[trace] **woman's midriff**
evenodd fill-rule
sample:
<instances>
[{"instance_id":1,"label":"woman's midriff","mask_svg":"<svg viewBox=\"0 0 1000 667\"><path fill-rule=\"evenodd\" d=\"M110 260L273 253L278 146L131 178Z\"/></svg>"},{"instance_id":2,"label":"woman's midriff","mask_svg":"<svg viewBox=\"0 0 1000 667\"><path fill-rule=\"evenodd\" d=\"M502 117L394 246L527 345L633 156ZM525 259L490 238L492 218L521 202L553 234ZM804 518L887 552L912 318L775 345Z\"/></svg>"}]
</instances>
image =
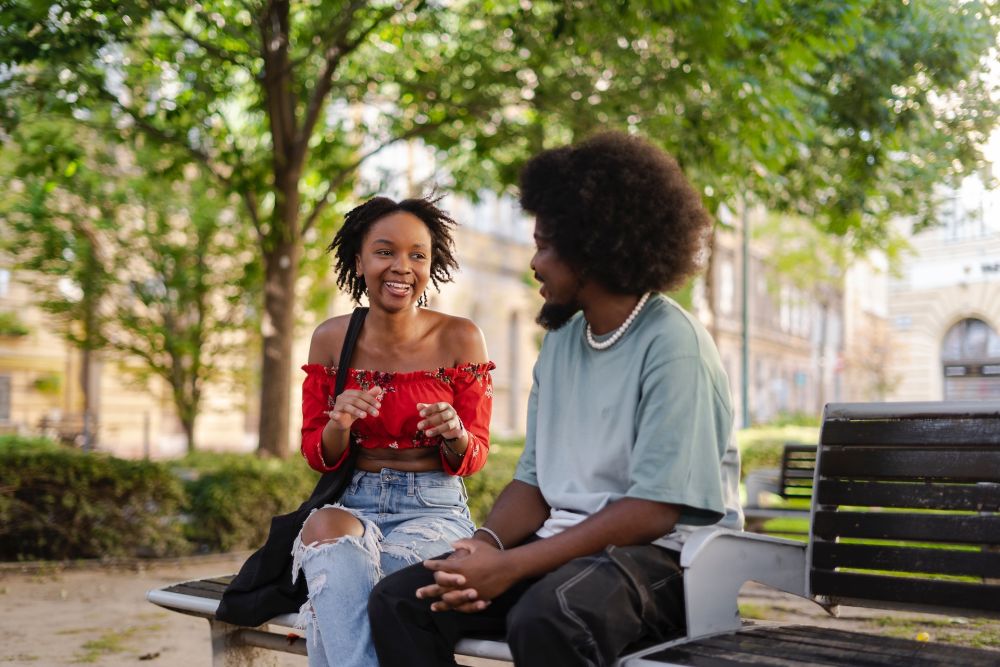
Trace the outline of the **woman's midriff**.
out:
<instances>
[{"instance_id":1,"label":"woman's midriff","mask_svg":"<svg viewBox=\"0 0 1000 667\"><path fill-rule=\"evenodd\" d=\"M393 449L389 448L359 449L356 461L356 468L368 472L379 472L384 468L390 468L404 472L424 472L442 469L440 455L438 447L422 447L410 449Z\"/></svg>"}]
</instances>

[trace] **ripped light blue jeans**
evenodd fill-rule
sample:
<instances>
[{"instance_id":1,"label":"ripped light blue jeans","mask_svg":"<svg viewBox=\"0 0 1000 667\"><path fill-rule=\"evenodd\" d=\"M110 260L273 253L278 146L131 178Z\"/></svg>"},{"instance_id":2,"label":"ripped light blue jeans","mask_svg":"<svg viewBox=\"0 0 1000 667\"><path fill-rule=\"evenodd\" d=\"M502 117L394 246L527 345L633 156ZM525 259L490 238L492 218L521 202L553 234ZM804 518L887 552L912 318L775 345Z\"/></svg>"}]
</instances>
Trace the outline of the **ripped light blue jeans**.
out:
<instances>
[{"instance_id":1,"label":"ripped light blue jeans","mask_svg":"<svg viewBox=\"0 0 1000 667\"><path fill-rule=\"evenodd\" d=\"M309 598L300 611L298 627L307 629L309 667L377 667L378 663L373 647L367 612L369 593L382 577L408 566L451 550L451 542L472 535L474 528L467 505L467 496L462 479L439 471L412 473L385 468L379 473L356 471L340 502L331 506L350 512L363 524L363 536L347 536L321 543L303 544L301 533L293 545L293 582L301 573L306 579Z\"/></svg>"}]
</instances>

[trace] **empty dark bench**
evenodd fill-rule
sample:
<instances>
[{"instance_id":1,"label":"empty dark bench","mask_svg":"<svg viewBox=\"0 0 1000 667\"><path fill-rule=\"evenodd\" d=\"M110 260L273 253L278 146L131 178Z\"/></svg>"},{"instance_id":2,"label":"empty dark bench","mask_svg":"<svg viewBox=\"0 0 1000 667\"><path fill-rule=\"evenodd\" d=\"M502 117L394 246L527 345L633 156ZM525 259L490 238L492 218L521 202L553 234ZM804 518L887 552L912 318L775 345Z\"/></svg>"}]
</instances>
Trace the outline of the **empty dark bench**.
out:
<instances>
[{"instance_id":1,"label":"empty dark bench","mask_svg":"<svg viewBox=\"0 0 1000 667\"><path fill-rule=\"evenodd\" d=\"M773 537L719 530L693 536L682 555L688 611L688 637L650 649L623 662L629 667L648 665L805 665L1000 665L1000 652L804 626L740 626L735 598L744 581L770 578L768 585L809 598L829 608L839 604L946 614L950 616L1000 618L1000 402L964 402L960 403L835 404L827 405L818 447L809 544ZM787 570L784 584L777 582L774 569Z\"/></svg>"},{"instance_id":2,"label":"empty dark bench","mask_svg":"<svg viewBox=\"0 0 1000 667\"><path fill-rule=\"evenodd\" d=\"M744 481L747 497L747 501L743 508L746 521L746 530L758 532L763 529L765 523L775 518L799 518L809 520L809 501L812 495L817 445L790 442L783 445L780 469L760 469L749 472ZM786 504L780 506L762 505L761 500L767 494L772 494L780 497ZM799 506L795 506L794 501L799 501ZM793 505L788 505L787 501L793 501Z\"/></svg>"}]
</instances>

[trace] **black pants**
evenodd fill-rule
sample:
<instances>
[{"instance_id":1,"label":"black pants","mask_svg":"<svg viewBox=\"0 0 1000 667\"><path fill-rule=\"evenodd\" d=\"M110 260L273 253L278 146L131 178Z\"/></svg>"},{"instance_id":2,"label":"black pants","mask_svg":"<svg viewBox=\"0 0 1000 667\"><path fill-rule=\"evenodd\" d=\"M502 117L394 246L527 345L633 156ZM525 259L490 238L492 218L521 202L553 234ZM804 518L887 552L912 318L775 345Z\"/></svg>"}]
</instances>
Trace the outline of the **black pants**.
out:
<instances>
[{"instance_id":1,"label":"black pants","mask_svg":"<svg viewBox=\"0 0 1000 667\"><path fill-rule=\"evenodd\" d=\"M676 552L655 546L610 547L602 552L570 562L539 579L522 581L495 599L489 607L479 613L431 612L430 601L415 598L416 588L433 583L433 574L419 563L380 580L371 595L368 608L373 638L381 667L403 667L455 665L454 646L460 638L472 636L506 637L517 667L603 666L612 664L627 647L663 641L680 635L684 627L683 580Z\"/></svg>"}]
</instances>

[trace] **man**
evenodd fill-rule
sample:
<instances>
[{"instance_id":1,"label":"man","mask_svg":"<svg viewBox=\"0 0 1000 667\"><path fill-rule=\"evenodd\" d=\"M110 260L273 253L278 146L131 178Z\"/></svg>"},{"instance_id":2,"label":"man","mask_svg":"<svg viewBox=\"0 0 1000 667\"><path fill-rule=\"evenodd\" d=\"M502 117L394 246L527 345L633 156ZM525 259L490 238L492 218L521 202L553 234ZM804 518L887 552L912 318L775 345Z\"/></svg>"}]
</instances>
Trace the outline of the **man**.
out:
<instances>
[{"instance_id":1,"label":"man","mask_svg":"<svg viewBox=\"0 0 1000 667\"><path fill-rule=\"evenodd\" d=\"M743 518L737 502L738 456L731 441L732 411L727 380L714 345L702 325L661 292L678 286L697 269L710 222L698 196L673 159L643 139L608 132L574 146L545 151L528 162L521 177L521 206L535 216L536 253L531 264L545 300L538 320L548 331L535 367L529 404L526 443L513 480L498 498L484 526L471 539L455 542L452 555L408 568L381 581L369 600L369 617L381 666L454 665L453 645L462 636L474 633L505 634L517 666L609 665L631 645L665 640L684 631L683 581L677 559L685 537L695 527L712 524L740 527Z\"/></svg>"}]
</instances>

